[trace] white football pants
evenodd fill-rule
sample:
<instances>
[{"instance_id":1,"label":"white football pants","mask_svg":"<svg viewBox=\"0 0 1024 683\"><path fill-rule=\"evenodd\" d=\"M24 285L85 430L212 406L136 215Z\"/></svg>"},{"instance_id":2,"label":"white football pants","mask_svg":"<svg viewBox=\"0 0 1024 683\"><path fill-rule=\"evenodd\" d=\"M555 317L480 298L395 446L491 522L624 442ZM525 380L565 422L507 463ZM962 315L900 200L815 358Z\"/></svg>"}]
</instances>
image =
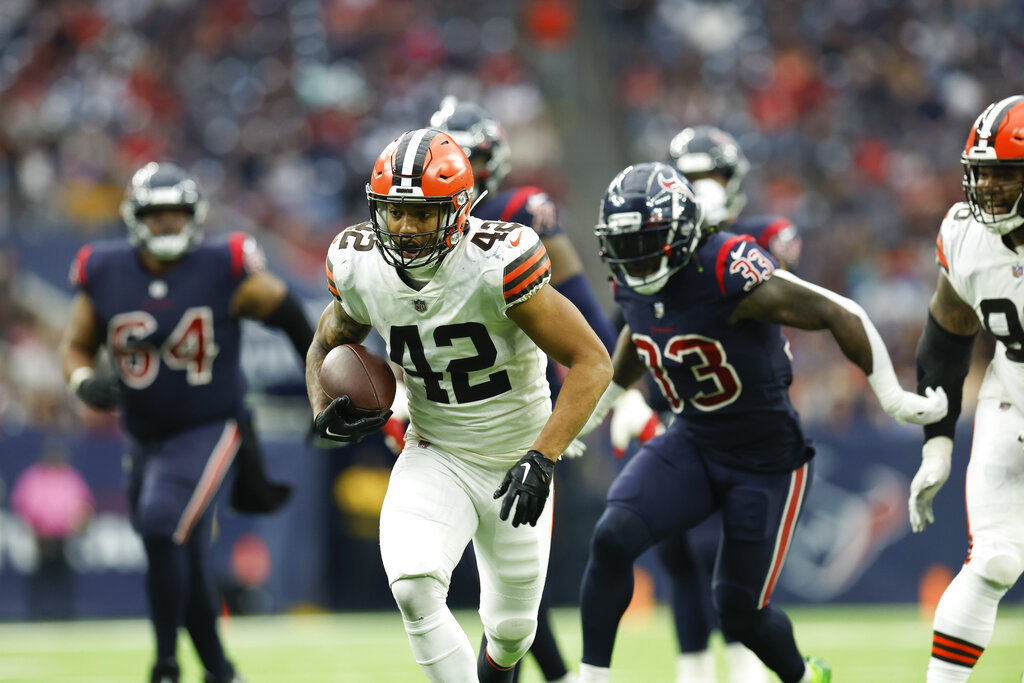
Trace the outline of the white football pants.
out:
<instances>
[{"instance_id":1,"label":"white football pants","mask_svg":"<svg viewBox=\"0 0 1024 683\"><path fill-rule=\"evenodd\" d=\"M545 580L550 550L553 492L535 528L524 524L515 529L509 520L501 521L498 516L502 500L493 500L493 493L514 461L500 465L467 461L429 446L407 445L393 468L381 513L380 538L382 562L397 600L405 593L394 586L402 580L429 576L441 585L440 595L447 595L453 570L472 539L481 585L479 612L487 639L489 656L500 666L512 666L530 647L536 630L537 614ZM432 644L422 644L416 658L422 663L446 655L442 652L431 653Z\"/></svg>"}]
</instances>

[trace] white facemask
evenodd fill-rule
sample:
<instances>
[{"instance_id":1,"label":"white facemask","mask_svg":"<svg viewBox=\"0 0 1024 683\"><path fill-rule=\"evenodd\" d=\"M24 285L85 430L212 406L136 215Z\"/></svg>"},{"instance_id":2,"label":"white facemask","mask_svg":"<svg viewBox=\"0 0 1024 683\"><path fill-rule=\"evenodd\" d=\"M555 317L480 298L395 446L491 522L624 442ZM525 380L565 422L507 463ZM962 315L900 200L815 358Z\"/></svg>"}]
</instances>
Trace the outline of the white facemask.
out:
<instances>
[{"instance_id":1,"label":"white facemask","mask_svg":"<svg viewBox=\"0 0 1024 683\"><path fill-rule=\"evenodd\" d=\"M729 212L727 206L727 198L725 190L720 183L711 178L703 178L692 183L695 193L703 211L704 219L704 225L711 227L717 227L729 219Z\"/></svg>"}]
</instances>

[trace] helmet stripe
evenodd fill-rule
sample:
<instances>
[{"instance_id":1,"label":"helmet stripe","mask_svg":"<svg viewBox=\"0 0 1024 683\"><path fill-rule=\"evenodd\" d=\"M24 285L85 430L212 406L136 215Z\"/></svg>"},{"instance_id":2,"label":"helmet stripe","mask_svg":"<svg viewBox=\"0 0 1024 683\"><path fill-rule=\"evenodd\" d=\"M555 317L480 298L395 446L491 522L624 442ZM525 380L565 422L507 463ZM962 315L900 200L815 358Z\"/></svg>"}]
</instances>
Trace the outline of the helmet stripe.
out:
<instances>
[{"instance_id":1,"label":"helmet stripe","mask_svg":"<svg viewBox=\"0 0 1024 683\"><path fill-rule=\"evenodd\" d=\"M991 105L987 111L978 119L976 145L980 147L986 147L1011 109L1017 104L1024 100L1024 96L1011 96Z\"/></svg>"},{"instance_id":2,"label":"helmet stripe","mask_svg":"<svg viewBox=\"0 0 1024 683\"><path fill-rule=\"evenodd\" d=\"M422 178L427 152L438 131L430 129L420 129L405 134L398 146L395 153L396 169L400 187L416 187L421 186Z\"/></svg>"}]
</instances>

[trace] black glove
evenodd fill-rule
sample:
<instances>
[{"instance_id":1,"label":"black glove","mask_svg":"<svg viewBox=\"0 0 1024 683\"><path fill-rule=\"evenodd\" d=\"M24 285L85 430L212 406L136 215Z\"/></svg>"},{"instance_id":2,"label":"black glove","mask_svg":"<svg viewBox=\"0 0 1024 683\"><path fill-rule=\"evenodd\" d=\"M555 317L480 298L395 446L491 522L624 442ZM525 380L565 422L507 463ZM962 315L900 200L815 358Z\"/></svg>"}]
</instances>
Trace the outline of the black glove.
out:
<instances>
[{"instance_id":1,"label":"black glove","mask_svg":"<svg viewBox=\"0 0 1024 683\"><path fill-rule=\"evenodd\" d=\"M113 377L91 377L82 381L77 388L76 394L84 403L97 410L111 410L119 405L121 392L117 379Z\"/></svg>"},{"instance_id":2,"label":"black glove","mask_svg":"<svg viewBox=\"0 0 1024 683\"><path fill-rule=\"evenodd\" d=\"M351 443L359 441L366 436L381 429L391 416L392 411L388 410L378 415L370 417L358 417L346 414L351 402L346 394L333 400L331 404L317 415L315 419L315 428L321 437L332 440Z\"/></svg>"},{"instance_id":3,"label":"black glove","mask_svg":"<svg viewBox=\"0 0 1024 683\"><path fill-rule=\"evenodd\" d=\"M534 527L544 509L549 494L555 463L536 450L530 450L508 471L500 485L493 495L495 500L505 495L499 515L502 521L507 520L513 504L518 495L519 500L512 523L513 527L528 523Z\"/></svg>"}]
</instances>

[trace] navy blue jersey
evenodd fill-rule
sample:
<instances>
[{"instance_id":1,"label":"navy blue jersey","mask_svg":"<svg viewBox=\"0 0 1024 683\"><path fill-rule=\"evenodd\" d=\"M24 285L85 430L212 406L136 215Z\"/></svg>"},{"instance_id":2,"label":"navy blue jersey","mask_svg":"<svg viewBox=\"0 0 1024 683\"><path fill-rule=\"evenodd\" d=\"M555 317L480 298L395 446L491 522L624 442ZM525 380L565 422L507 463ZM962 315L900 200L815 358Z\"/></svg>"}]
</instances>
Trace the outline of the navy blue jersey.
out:
<instances>
[{"instance_id":1,"label":"navy blue jersey","mask_svg":"<svg viewBox=\"0 0 1024 683\"><path fill-rule=\"evenodd\" d=\"M522 224L533 228L543 240L562 233L562 229L558 223L556 205L544 191L535 186L525 186L520 188L507 190L498 193L492 198L489 194L473 211L473 215L484 220L497 220Z\"/></svg>"},{"instance_id":2,"label":"navy blue jersey","mask_svg":"<svg viewBox=\"0 0 1024 683\"><path fill-rule=\"evenodd\" d=\"M230 302L239 285L252 271L264 267L264 257L253 239L243 232L207 239L164 276L156 278L144 269L136 249L124 240L95 242L81 248L70 271L71 284L88 294L94 305L106 345L111 352L123 391L122 409L127 432L142 441L164 438L175 432L213 420L240 417L248 414L243 401L247 387L240 365L240 320L230 313Z\"/></svg>"},{"instance_id":3,"label":"navy blue jersey","mask_svg":"<svg viewBox=\"0 0 1024 683\"><path fill-rule=\"evenodd\" d=\"M783 471L798 468L811 454L788 394L792 373L788 345L778 325L751 320L730 323L729 317L744 297L773 273L778 263L750 236L716 231L708 236L695 253L692 262L672 276L661 291L652 295L641 295L618 283L614 298L622 308L639 355L644 360L671 409L678 415L672 427L686 429L713 459L750 470Z\"/></svg>"}]
</instances>

